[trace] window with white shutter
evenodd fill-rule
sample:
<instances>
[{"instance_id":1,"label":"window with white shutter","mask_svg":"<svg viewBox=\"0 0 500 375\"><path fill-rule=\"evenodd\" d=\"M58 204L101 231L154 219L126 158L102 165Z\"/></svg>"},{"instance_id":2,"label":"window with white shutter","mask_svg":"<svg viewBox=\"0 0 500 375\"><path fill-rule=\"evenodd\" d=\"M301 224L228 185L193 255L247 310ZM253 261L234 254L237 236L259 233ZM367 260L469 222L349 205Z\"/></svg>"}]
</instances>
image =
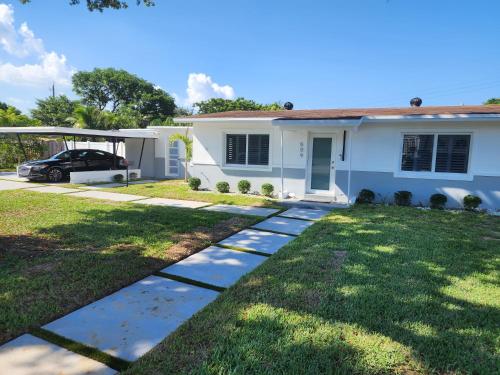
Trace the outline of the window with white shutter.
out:
<instances>
[{"instance_id":1,"label":"window with white shutter","mask_svg":"<svg viewBox=\"0 0 500 375\"><path fill-rule=\"evenodd\" d=\"M229 165L264 166L269 166L270 138L269 134L226 134L226 164Z\"/></svg>"},{"instance_id":2,"label":"window with white shutter","mask_svg":"<svg viewBox=\"0 0 500 375\"><path fill-rule=\"evenodd\" d=\"M461 173L467 173L468 169L469 150L470 140L470 135L439 135L437 145L436 159L435 172Z\"/></svg>"}]
</instances>

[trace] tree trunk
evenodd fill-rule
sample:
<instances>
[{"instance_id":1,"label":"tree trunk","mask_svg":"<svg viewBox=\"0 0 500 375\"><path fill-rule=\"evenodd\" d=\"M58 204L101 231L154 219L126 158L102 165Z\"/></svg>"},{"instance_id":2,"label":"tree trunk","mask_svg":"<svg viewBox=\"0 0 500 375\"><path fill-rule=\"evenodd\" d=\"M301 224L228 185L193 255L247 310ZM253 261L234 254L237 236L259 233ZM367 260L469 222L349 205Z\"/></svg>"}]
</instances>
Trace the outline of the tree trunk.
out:
<instances>
[{"instance_id":1,"label":"tree trunk","mask_svg":"<svg viewBox=\"0 0 500 375\"><path fill-rule=\"evenodd\" d=\"M186 154L185 161L185 172L184 181L187 182L188 180L188 161L187 156Z\"/></svg>"}]
</instances>

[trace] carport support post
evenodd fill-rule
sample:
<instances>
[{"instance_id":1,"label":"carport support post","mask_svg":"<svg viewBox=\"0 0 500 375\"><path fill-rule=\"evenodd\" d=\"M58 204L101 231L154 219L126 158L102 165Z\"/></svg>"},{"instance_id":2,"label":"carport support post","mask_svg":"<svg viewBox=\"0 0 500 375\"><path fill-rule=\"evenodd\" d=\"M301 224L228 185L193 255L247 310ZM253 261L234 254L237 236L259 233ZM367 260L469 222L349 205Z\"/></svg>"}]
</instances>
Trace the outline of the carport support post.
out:
<instances>
[{"instance_id":1,"label":"carport support post","mask_svg":"<svg viewBox=\"0 0 500 375\"><path fill-rule=\"evenodd\" d=\"M143 138L141 149L139 161L138 165L138 169L140 169L142 160L143 153L145 142L145 138ZM187 172L188 171L184 172L187 173Z\"/></svg>"},{"instance_id":2,"label":"carport support post","mask_svg":"<svg viewBox=\"0 0 500 375\"><path fill-rule=\"evenodd\" d=\"M21 149L25 159L26 162L28 160L27 155L24 147L22 143L21 138L19 133L17 133L17 138Z\"/></svg>"},{"instance_id":3,"label":"carport support post","mask_svg":"<svg viewBox=\"0 0 500 375\"><path fill-rule=\"evenodd\" d=\"M113 151L114 165L114 169L118 168L117 167L116 160L116 138L114 138L112 139L113 147Z\"/></svg>"},{"instance_id":4,"label":"carport support post","mask_svg":"<svg viewBox=\"0 0 500 375\"><path fill-rule=\"evenodd\" d=\"M65 136L63 136L63 139L65 146L67 152L69 149Z\"/></svg>"},{"instance_id":5,"label":"carport support post","mask_svg":"<svg viewBox=\"0 0 500 375\"><path fill-rule=\"evenodd\" d=\"M351 180L352 160L352 142L353 132L351 129L349 132L349 145L348 149L349 157L348 177L347 196L348 205L352 204L351 203Z\"/></svg>"},{"instance_id":6,"label":"carport support post","mask_svg":"<svg viewBox=\"0 0 500 375\"><path fill-rule=\"evenodd\" d=\"M281 156L281 181L281 187L280 198L283 199L285 198L284 191L284 159L283 161L284 155L284 135L283 128L281 128L280 138Z\"/></svg>"}]
</instances>

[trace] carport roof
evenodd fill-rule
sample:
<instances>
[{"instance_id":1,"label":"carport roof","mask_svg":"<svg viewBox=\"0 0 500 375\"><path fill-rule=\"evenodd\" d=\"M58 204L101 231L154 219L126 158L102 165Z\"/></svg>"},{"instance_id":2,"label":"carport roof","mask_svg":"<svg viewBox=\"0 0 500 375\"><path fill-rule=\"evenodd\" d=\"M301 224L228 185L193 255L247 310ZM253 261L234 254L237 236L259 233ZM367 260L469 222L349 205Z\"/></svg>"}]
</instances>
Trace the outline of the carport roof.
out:
<instances>
[{"instance_id":1,"label":"carport roof","mask_svg":"<svg viewBox=\"0 0 500 375\"><path fill-rule=\"evenodd\" d=\"M62 127L0 127L0 134L28 134L39 135L84 136L110 138L131 138L152 139L156 139L159 137L156 131L145 129L135 129L113 130L102 130L86 129Z\"/></svg>"}]
</instances>

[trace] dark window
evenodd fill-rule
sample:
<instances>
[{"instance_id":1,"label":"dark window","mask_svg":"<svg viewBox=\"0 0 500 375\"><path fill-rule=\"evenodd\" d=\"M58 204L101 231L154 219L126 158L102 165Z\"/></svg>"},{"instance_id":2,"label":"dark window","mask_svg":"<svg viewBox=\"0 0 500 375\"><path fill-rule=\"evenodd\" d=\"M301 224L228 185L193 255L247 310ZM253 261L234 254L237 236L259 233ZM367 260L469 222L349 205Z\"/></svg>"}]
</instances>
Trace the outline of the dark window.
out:
<instances>
[{"instance_id":1,"label":"dark window","mask_svg":"<svg viewBox=\"0 0 500 375\"><path fill-rule=\"evenodd\" d=\"M470 135L438 135L435 171L437 172L460 173L467 173L468 167Z\"/></svg>"},{"instance_id":2,"label":"dark window","mask_svg":"<svg viewBox=\"0 0 500 375\"><path fill-rule=\"evenodd\" d=\"M246 134L227 134L226 137L226 164L246 164Z\"/></svg>"},{"instance_id":3,"label":"dark window","mask_svg":"<svg viewBox=\"0 0 500 375\"><path fill-rule=\"evenodd\" d=\"M250 134L248 137L248 165L269 165L269 134Z\"/></svg>"},{"instance_id":4,"label":"dark window","mask_svg":"<svg viewBox=\"0 0 500 375\"><path fill-rule=\"evenodd\" d=\"M402 171L431 171L432 169L434 135L404 135L401 166Z\"/></svg>"}]
</instances>

